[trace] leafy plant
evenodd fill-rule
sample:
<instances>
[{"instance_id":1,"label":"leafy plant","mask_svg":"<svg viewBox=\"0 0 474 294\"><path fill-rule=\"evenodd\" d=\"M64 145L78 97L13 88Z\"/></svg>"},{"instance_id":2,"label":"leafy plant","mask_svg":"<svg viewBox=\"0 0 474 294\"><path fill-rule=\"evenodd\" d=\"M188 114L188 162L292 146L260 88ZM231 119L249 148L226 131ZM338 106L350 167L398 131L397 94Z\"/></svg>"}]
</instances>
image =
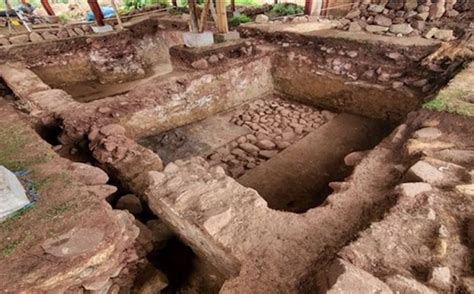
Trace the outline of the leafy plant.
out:
<instances>
[{"instance_id":1,"label":"leafy plant","mask_svg":"<svg viewBox=\"0 0 474 294\"><path fill-rule=\"evenodd\" d=\"M142 9L145 5L146 4L145 0L125 0L124 6L127 11L131 11L137 9Z\"/></svg>"},{"instance_id":2,"label":"leafy plant","mask_svg":"<svg viewBox=\"0 0 474 294\"><path fill-rule=\"evenodd\" d=\"M293 4L287 3L281 3L274 5L269 13L275 16L284 16L295 15L304 13L304 8L301 6Z\"/></svg>"},{"instance_id":3,"label":"leafy plant","mask_svg":"<svg viewBox=\"0 0 474 294\"><path fill-rule=\"evenodd\" d=\"M241 14L243 15L237 16L232 17L230 21L229 21L231 26L238 26L243 23L247 23L252 21L252 19L246 15L245 14Z\"/></svg>"},{"instance_id":4,"label":"leafy plant","mask_svg":"<svg viewBox=\"0 0 474 294\"><path fill-rule=\"evenodd\" d=\"M168 13L172 14L173 15L181 15L188 12L186 7L182 7L178 6L179 7L170 6L168 9Z\"/></svg>"}]
</instances>

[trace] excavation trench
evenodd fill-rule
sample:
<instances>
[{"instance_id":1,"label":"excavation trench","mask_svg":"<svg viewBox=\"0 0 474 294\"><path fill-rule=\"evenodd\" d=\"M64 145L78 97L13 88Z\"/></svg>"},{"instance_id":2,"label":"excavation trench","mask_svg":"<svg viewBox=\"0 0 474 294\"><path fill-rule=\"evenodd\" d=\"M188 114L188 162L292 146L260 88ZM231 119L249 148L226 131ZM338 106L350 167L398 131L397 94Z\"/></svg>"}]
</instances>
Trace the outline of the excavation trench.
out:
<instances>
[{"instance_id":1,"label":"excavation trench","mask_svg":"<svg viewBox=\"0 0 474 294\"><path fill-rule=\"evenodd\" d=\"M190 197L189 203L176 204L181 198L166 203L166 195L159 195L151 201L139 194L145 191L135 191L143 206L142 212L133 215L144 224L159 218L176 234L165 247L156 247L146 256L150 262L169 276L170 286L167 293L177 292L198 281L201 289L217 292L226 280L238 274L242 258L221 245L214 233L202 233L206 223L195 225L211 216L207 213L216 213L225 220L229 213L235 213L242 223L249 221L250 226L243 229L233 222L228 226L235 226L237 230L228 234L245 235L255 241L251 233L261 232L253 222L258 212L263 219L272 214L281 221L283 216L292 218L293 225L311 213L311 209L330 209L323 204L334 191L331 182L343 182L353 173L353 167L345 165L344 159L350 152L371 150L391 131L394 121L400 120L406 113L419 107L421 99L389 87L360 83L347 82L345 78L315 74L310 63L287 62L286 56L264 56L243 61L233 60L235 66L219 70L211 69L207 73L173 71L170 80L171 63L162 61L154 64L153 69L136 78L132 74L124 78L97 74L96 70L87 66L87 57L74 68L75 74L67 75L64 67L49 67L33 69L50 87L64 89L75 100L74 107L86 109L98 117L90 116L102 124L115 123L119 121L138 143L158 154L166 166L180 166L196 157L203 157L206 162L180 177L187 181L199 182L198 173L203 166L220 167L236 181L226 178L235 189L228 193L219 186L209 194L223 193L216 206L205 207L205 202L194 205L194 201L201 201L202 194L194 195L192 189L180 191L183 186L179 185L169 195L177 192ZM121 196L129 192L130 181L146 168L146 162L140 161L129 165L134 177L122 177L112 174L127 165L115 167L112 162L111 184L123 188L108 201L115 207ZM53 145L57 144L58 129L44 129L43 137ZM253 202L265 204L246 210L246 205ZM251 201L231 199L235 197L248 197L251 193ZM346 230L351 231L359 225L356 220ZM142 278L146 280L146 272L134 282L139 284ZM235 244L247 245L246 240L236 240ZM87 134L83 134L82 141L88 146ZM96 110L105 108L114 109L105 113ZM228 238L233 245L235 235ZM289 225L290 231L298 229ZM321 254L316 248L313 254ZM141 137L135 134L147 134Z\"/></svg>"},{"instance_id":2,"label":"excavation trench","mask_svg":"<svg viewBox=\"0 0 474 294\"><path fill-rule=\"evenodd\" d=\"M274 209L302 213L321 204L332 191L328 184L335 181L342 181L350 174L352 169L344 164L344 157L352 152L371 149L383 139L390 130L389 124L382 121L349 114L338 114L299 103L290 99L282 99L275 96L271 96L236 107L231 111L215 115L198 122L140 139L139 143L157 153L165 164L198 156L205 157L211 166L221 166L226 172L244 186L255 189L267 202L269 207Z\"/></svg>"}]
</instances>

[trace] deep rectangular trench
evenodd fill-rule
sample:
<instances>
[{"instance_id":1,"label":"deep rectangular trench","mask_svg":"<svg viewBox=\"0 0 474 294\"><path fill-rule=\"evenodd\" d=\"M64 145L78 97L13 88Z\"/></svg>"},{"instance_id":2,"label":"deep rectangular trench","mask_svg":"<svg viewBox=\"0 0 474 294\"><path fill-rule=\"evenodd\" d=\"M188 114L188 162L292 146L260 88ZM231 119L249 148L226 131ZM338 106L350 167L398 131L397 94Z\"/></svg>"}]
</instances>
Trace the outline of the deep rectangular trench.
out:
<instances>
[{"instance_id":1,"label":"deep rectangular trench","mask_svg":"<svg viewBox=\"0 0 474 294\"><path fill-rule=\"evenodd\" d=\"M327 184L336 181L342 181L351 174L352 168L345 165L344 157L354 151L364 151L372 148L384 138L390 130L390 123L382 121L344 113L339 114L297 102L288 97L283 98L273 95L268 97L252 101L228 111L191 124L140 139L137 142L159 154L165 164L178 160L186 160L198 155L206 158L211 166L221 166L227 174L243 185L257 190L272 209L302 213L323 203L332 190Z\"/></svg>"}]
</instances>

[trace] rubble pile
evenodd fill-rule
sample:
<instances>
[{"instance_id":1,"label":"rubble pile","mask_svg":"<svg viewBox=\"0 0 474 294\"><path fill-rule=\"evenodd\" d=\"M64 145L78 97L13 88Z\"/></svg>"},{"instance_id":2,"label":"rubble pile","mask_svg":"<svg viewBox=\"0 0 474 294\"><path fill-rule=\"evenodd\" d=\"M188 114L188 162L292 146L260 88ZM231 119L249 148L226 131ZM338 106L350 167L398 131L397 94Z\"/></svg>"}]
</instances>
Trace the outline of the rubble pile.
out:
<instances>
[{"instance_id":1,"label":"rubble pile","mask_svg":"<svg viewBox=\"0 0 474 294\"><path fill-rule=\"evenodd\" d=\"M215 150L215 152L208 156L208 160L211 166L218 165L222 167L228 174L235 178L240 177L247 170L253 169L260 164L271 158L315 129L319 127L331 119L335 114L326 110L322 111L309 106L292 102L277 98L275 99L257 100L249 104L245 105L244 109L237 111L231 120L232 123L249 128L251 133L240 137L224 146Z\"/></svg>"},{"instance_id":2,"label":"rubble pile","mask_svg":"<svg viewBox=\"0 0 474 294\"><path fill-rule=\"evenodd\" d=\"M372 3L366 0L357 5L347 14L343 20L344 28L349 31L355 32L364 30L371 33L388 35L389 36L422 36L429 39L433 38L445 41L449 41L455 39L452 29L445 29L437 27L439 20L449 18L455 18L460 12L455 8L456 0L424 0L420 1L414 0L384 0L377 4Z\"/></svg>"}]
</instances>

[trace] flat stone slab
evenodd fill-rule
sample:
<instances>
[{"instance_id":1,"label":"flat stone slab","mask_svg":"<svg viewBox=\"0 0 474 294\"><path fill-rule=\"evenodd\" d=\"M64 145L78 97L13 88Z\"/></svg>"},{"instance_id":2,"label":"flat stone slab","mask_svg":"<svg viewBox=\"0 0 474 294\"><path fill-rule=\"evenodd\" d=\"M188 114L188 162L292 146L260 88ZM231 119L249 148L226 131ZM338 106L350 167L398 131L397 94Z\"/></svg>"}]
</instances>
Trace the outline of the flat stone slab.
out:
<instances>
[{"instance_id":1,"label":"flat stone slab","mask_svg":"<svg viewBox=\"0 0 474 294\"><path fill-rule=\"evenodd\" d=\"M158 153L162 160L166 163L172 162L178 159L188 159L195 156L207 156L214 150L239 137L250 133L250 130L245 127L239 126L229 122L232 113L218 115L212 116L199 122L182 127L140 140L139 143L153 150Z\"/></svg>"},{"instance_id":2,"label":"flat stone slab","mask_svg":"<svg viewBox=\"0 0 474 294\"><path fill-rule=\"evenodd\" d=\"M384 294L393 293L393 291L383 282L369 273L355 266L348 262L338 258L330 267L327 273L327 278L330 288L324 293L333 294L358 293L377 293Z\"/></svg>"}]
</instances>

